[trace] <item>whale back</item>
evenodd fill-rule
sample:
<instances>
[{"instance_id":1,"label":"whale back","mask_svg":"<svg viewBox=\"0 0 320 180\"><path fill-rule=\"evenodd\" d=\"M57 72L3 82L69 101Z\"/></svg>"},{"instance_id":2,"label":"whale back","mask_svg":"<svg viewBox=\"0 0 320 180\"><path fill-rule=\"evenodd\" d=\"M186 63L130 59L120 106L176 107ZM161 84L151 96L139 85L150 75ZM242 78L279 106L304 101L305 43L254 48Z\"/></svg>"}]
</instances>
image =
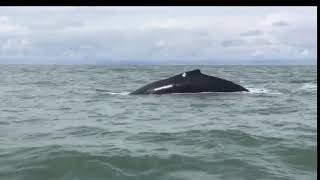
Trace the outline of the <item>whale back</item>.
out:
<instances>
[{"instance_id":1,"label":"whale back","mask_svg":"<svg viewBox=\"0 0 320 180\"><path fill-rule=\"evenodd\" d=\"M195 69L195 70L185 72L186 76L190 76L201 75L202 74L200 70L199 69Z\"/></svg>"},{"instance_id":2,"label":"whale back","mask_svg":"<svg viewBox=\"0 0 320 180\"><path fill-rule=\"evenodd\" d=\"M131 93L132 94L156 94L179 93L186 93L207 92L225 92L244 91L248 91L248 90L239 85L227 80L212 76L209 76L201 73L199 69L194 70L185 72L171 77L166 79L161 80L154 82L142 87Z\"/></svg>"}]
</instances>

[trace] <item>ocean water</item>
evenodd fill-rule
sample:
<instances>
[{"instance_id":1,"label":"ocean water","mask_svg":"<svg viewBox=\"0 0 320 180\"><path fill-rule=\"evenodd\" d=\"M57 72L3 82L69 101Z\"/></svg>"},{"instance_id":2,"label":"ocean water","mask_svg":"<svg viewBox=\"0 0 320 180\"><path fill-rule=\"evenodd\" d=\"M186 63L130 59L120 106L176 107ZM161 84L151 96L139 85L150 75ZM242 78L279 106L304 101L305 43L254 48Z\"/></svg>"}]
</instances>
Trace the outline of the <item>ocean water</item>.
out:
<instances>
[{"instance_id":1,"label":"ocean water","mask_svg":"<svg viewBox=\"0 0 320 180\"><path fill-rule=\"evenodd\" d=\"M80 65L76 66L40 65L0 65L0 180L152 180L254 180L258 179L269 180L273 179L290 180L312 180L317 178L317 66L101 66ZM227 79L248 88L251 92L223 93L174 94L168 95L127 95L132 91L150 82L197 68L201 69L202 73Z\"/></svg>"}]
</instances>

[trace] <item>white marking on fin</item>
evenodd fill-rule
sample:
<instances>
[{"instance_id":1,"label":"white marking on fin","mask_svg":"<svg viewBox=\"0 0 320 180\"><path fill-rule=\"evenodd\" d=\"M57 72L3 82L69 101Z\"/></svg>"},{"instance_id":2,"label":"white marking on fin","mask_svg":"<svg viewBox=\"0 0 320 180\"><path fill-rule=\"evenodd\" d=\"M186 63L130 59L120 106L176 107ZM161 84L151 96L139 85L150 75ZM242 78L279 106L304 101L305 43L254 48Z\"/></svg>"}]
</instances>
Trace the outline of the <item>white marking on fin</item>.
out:
<instances>
[{"instance_id":1,"label":"white marking on fin","mask_svg":"<svg viewBox=\"0 0 320 180\"><path fill-rule=\"evenodd\" d=\"M172 88L174 86L172 85L165 85L167 86L158 87L160 88L155 88L154 91L158 91L164 89Z\"/></svg>"},{"instance_id":2,"label":"white marking on fin","mask_svg":"<svg viewBox=\"0 0 320 180\"><path fill-rule=\"evenodd\" d=\"M186 73L184 73L183 72L182 77L186 77Z\"/></svg>"}]
</instances>

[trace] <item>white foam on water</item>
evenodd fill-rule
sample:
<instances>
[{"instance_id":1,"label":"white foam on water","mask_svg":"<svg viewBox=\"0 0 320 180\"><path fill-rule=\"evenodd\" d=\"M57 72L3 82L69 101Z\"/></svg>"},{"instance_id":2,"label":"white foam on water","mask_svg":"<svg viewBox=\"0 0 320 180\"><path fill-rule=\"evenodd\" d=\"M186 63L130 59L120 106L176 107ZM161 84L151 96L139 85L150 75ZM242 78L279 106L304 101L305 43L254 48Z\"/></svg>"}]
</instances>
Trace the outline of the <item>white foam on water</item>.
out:
<instances>
[{"instance_id":1,"label":"white foam on water","mask_svg":"<svg viewBox=\"0 0 320 180\"><path fill-rule=\"evenodd\" d=\"M128 95L131 93L129 92L107 92L107 94L116 95Z\"/></svg>"},{"instance_id":2,"label":"white foam on water","mask_svg":"<svg viewBox=\"0 0 320 180\"><path fill-rule=\"evenodd\" d=\"M305 90L317 90L317 84L311 83L305 83L298 89Z\"/></svg>"},{"instance_id":3,"label":"white foam on water","mask_svg":"<svg viewBox=\"0 0 320 180\"><path fill-rule=\"evenodd\" d=\"M115 95L128 95L131 93L126 91L118 92L111 92L107 90L100 89L96 89L96 91L100 91L106 93L106 94Z\"/></svg>"},{"instance_id":4,"label":"white foam on water","mask_svg":"<svg viewBox=\"0 0 320 180\"><path fill-rule=\"evenodd\" d=\"M275 92L268 89L262 88L252 88L248 87L250 88L246 88L250 91L245 93L254 94L271 94L276 95L281 94L283 94L279 92Z\"/></svg>"}]
</instances>

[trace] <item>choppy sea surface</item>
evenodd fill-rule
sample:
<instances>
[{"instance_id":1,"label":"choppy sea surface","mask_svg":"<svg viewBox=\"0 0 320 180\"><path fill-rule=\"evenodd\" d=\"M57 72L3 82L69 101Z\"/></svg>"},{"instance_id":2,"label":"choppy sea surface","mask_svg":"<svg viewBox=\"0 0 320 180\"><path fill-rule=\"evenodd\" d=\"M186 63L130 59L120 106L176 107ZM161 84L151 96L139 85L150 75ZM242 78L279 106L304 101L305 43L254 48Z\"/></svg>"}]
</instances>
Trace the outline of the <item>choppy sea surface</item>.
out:
<instances>
[{"instance_id":1,"label":"choppy sea surface","mask_svg":"<svg viewBox=\"0 0 320 180\"><path fill-rule=\"evenodd\" d=\"M312 180L317 178L317 66L107 66L69 65L65 66L51 65L0 65L0 180L152 180L254 180L258 179L269 180L273 179L290 180ZM251 92L223 93L174 94L166 95L128 95L128 93L148 83L198 68L206 74L227 79L248 88Z\"/></svg>"}]
</instances>

